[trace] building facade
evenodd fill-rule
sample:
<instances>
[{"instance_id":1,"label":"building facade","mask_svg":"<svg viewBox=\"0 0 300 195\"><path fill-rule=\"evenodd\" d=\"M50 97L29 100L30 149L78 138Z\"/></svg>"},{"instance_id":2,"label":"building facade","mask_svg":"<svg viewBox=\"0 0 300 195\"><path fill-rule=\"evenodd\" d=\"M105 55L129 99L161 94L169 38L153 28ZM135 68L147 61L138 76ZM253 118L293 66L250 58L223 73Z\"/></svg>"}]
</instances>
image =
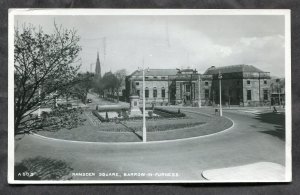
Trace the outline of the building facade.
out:
<instances>
[{"instance_id":1,"label":"building facade","mask_svg":"<svg viewBox=\"0 0 300 195\"><path fill-rule=\"evenodd\" d=\"M283 78L273 78L275 79L271 79L270 89L271 93L271 105L285 105L285 79Z\"/></svg>"},{"instance_id":2,"label":"building facade","mask_svg":"<svg viewBox=\"0 0 300 195\"><path fill-rule=\"evenodd\" d=\"M227 105L252 106L269 105L271 100L270 87L270 73L262 71L251 65L232 65L234 66L214 67L214 66L206 70L203 74L199 74L196 70L190 69L150 69L145 72L145 95L146 103L166 105L170 104L175 105L189 105L198 106L201 102L201 105L212 105L219 104L219 75L222 74L221 84L222 104ZM139 95L141 102L143 97L142 82L142 72L134 71L132 74L126 77L126 95L128 100L130 95Z\"/></svg>"},{"instance_id":3,"label":"building facade","mask_svg":"<svg viewBox=\"0 0 300 195\"><path fill-rule=\"evenodd\" d=\"M265 72L251 65L231 65L233 66L215 67L213 66L205 71L204 75L212 75L212 86L211 88L212 92L210 98L214 103L219 104L219 75L221 74L222 78L221 80L221 84L222 104L229 105L252 106L256 106L269 105L271 97L270 92L270 72Z\"/></svg>"}]
</instances>

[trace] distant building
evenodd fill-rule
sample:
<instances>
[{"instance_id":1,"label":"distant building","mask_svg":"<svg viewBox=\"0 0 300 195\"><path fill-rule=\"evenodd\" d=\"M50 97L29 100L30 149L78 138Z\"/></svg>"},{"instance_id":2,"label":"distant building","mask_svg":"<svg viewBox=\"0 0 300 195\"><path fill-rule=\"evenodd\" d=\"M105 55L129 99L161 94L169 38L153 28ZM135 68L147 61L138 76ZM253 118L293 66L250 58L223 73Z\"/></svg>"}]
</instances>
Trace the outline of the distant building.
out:
<instances>
[{"instance_id":1,"label":"distant building","mask_svg":"<svg viewBox=\"0 0 300 195\"><path fill-rule=\"evenodd\" d=\"M145 96L147 103L181 105L198 105L201 101L201 105L210 105L219 104L219 81L218 77L219 73L222 74L222 104L229 105L251 106L268 105L270 104L271 97L270 90L270 72L265 72L251 65L231 65L233 66L216 67L212 67L206 70L203 74L199 74L196 70L190 69L149 69L149 71L145 71ZM128 100L130 95L135 94L140 96L141 102L143 93L142 88L142 72L134 71L132 74L126 77L126 95Z\"/></svg>"},{"instance_id":2,"label":"distant building","mask_svg":"<svg viewBox=\"0 0 300 195\"><path fill-rule=\"evenodd\" d=\"M95 71L95 75L99 76L101 79L101 68L99 56L99 52L97 52L97 57Z\"/></svg>"},{"instance_id":3,"label":"distant building","mask_svg":"<svg viewBox=\"0 0 300 195\"><path fill-rule=\"evenodd\" d=\"M205 71L204 75L212 75L212 82L210 98L215 103L219 104L219 78L218 80L219 72L222 76L222 81L221 85L222 93L222 104L232 105L251 106L270 105L270 72L265 72L251 65L231 65L233 66L215 67L213 66Z\"/></svg>"},{"instance_id":4,"label":"distant building","mask_svg":"<svg viewBox=\"0 0 300 195\"><path fill-rule=\"evenodd\" d=\"M157 102L167 103L171 101L170 99L169 82L169 75L176 75L178 70L174 69L150 69L147 71L145 71L145 97L147 102ZM126 77L126 94L128 98L131 95L136 95L140 96L141 101L143 96L142 83L142 72L136 70L130 75Z\"/></svg>"},{"instance_id":5,"label":"distant building","mask_svg":"<svg viewBox=\"0 0 300 195\"><path fill-rule=\"evenodd\" d=\"M284 105L285 103L285 79L283 78L274 78L269 82L271 82L270 86L271 96L271 105Z\"/></svg>"}]
</instances>

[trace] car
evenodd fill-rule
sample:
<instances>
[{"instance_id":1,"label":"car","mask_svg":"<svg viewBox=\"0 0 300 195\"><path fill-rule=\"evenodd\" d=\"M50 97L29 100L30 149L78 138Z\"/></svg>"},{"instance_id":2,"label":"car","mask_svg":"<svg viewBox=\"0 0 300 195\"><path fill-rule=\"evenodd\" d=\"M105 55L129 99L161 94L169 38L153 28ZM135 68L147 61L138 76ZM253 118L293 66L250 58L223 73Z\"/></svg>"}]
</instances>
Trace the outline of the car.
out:
<instances>
[{"instance_id":1,"label":"car","mask_svg":"<svg viewBox=\"0 0 300 195\"><path fill-rule=\"evenodd\" d=\"M87 103L92 103L92 99L87 99Z\"/></svg>"}]
</instances>

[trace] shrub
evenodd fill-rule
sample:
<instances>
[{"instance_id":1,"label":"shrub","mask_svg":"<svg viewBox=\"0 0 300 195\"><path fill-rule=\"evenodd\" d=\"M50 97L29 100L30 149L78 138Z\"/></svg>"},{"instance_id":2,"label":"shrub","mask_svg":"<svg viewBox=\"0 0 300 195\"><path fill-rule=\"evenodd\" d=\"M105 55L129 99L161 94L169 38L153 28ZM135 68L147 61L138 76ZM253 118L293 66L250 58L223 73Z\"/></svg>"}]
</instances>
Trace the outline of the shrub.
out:
<instances>
[{"instance_id":1,"label":"shrub","mask_svg":"<svg viewBox=\"0 0 300 195\"><path fill-rule=\"evenodd\" d=\"M154 111L158 114L164 117L170 118L173 117L184 117L187 116L183 113L179 111L173 111L161 108L155 108Z\"/></svg>"},{"instance_id":2,"label":"shrub","mask_svg":"<svg viewBox=\"0 0 300 195\"><path fill-rule=\"evenodd\" d=\"M148 111L149 118L150 116L152 119L153 115L153 111Z\"/></svg>"},{"instance_id":3,"label":"shrub","mask_svg":"<svg viewBox=\"0 0 300 195\"><path fill-rule=\"evenodd\" d=\"M122 115L124 119L128 119L129 117L128 112L126 110L122 110Z\"/></svg>"}]
</instances>

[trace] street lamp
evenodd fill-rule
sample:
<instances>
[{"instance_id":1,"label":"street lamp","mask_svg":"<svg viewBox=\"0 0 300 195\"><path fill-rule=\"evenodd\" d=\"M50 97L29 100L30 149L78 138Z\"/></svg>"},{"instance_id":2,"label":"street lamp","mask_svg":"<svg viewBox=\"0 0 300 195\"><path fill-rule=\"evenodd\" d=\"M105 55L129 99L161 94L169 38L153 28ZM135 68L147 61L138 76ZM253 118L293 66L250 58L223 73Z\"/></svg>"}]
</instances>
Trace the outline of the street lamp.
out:
<instances>
[{"instance_id":1,"label":"street lamp","mask_svg":"<svg viewBox=\"0 0 300 195\"><path fill-rule=\"evenodd\" d=\"M147 138L145 137L147 136L146 131L146 121L145 106L145 69L143 66L142 68L140 67L139 66L138 71L142 71L143 86L142 91L143 89L143 137L142 135L143 139L143 142L146 142ZM147 68L147 71L149 71L149 68Z\"/></svg>"},{"instance_id":2,"label":"street lamp","mask_svg":"<svg viewBox=\"0 0 300 195\"><path fill-rule=\"evenodd\" d=\"M201 78L199 73L198 75L198 107L201 108L201 85L200 87L201 83Z\"/></svg>"},{"instance_id":3,"label":"street lamp","mask_svg":"<svg viewBox=\"0 0 300 195\"><path fill-rule=\"evenodd\" d=\"M221 85L222 75L219 71L218 80L219 78L219 89L220 103L220 116L222 116L222 98L221 94L222 96L221 91Z\"/></svg>"},{"instance_id":4,"label":"street lamp","mask_svg":"<svg viewBox=\"0 0 300 195\"><path fill-rule=\"evenodd\" d=\"M281 107L281 91L280 80L278 80L278 91L279 103L279 107Z\"/></svg>"}]
</instances>

